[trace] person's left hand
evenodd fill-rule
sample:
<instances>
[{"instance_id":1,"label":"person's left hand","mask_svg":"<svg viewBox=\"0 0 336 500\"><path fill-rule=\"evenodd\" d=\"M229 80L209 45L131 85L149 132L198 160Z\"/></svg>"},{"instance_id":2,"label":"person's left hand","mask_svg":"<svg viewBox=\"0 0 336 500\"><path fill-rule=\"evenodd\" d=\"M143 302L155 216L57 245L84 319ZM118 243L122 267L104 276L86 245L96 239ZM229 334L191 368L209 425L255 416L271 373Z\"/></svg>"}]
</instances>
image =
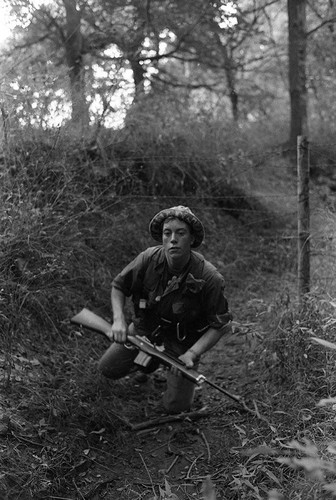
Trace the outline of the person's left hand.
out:
<instances>
[{"instance_id":1,"label":"person's left hand","mask_svg":"<svg viewBox=\"0 0 336 500\"><path fill-rule=\"evenodd\" d=\"M180 361L188 368L193 368L196 360L197 358L195 354L192 351L188 350L183 354L178 357L179 361ZM171 367L171 371L174 375L181 376L182 376L181 372L176 368L175 367Z\"/></svg>"}]
</instances>

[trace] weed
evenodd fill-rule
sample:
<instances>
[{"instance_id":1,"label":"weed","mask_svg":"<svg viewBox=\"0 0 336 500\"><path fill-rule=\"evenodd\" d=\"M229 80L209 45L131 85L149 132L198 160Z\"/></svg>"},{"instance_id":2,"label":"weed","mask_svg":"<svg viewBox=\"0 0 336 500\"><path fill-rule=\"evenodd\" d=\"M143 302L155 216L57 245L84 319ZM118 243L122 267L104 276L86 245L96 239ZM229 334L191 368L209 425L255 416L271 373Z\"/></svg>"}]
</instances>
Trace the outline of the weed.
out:
<instances>
[{"instance_id":1,"label":"weed","mask_svg":"<svg viewBox=\"0 0 336 500\"><path fill-rule=\"evenodd\" d=\"M300 390L311 391L317 394L329 394L335 386L334 368L334 356L316 347L310 340L312 335L320 336L326 339L333 338L335 329L329 313L327 313L326 298L312 293L306 297L305 307L298 311L296 307L281 306L272 308L268 317L273 316L272 320L274 325L263 344L264 349L261 355L270 376L269 381L277 386L291 388L295 387L299 396Z\"/></svg>"},{"instance_id":2,"label":"weed","mask_svg":"<svg viewBox=\"0 0 336 500\"><path fill-rule=\"evenodd\" d=\"M334 355L311 342L312 335L332 342L335 333L334 306L312 293L307 299L306 308L299 313L290 300L294 254L292 243L269 235L269 220L279 222L274 208L256 200L253 194L263 181L269 195L266 174L270 166L265 153L248 158L247 139L233 131L215 123L211 129L196 120L190 128L184 124L177 128L173 113L163 113L159 103L155 103L160 109L157 124L145 119L138 134L130 134L130 125L121 133L106 132L106 142L99 149L60 138L56 141L20 141L7 152L6 164L14 167L2 173L0 220L0 290L3 377L0 382L6 390L1 394L0 497L7 498L92 498L104 487L102 495L127 500L152 496L152 500L211 500L229 498L233 500L299 498L312 499L320 490L334 494L333 447L334 411L327 406L315 407L318 396L328 400L334 389ZM262 402L261 413L268 412L272 426L257 422L225 403L221 413L211 416L206 424L210 437L200 441L203 432L194 432L187 450L198 449L193 457L182 451L175 457L155 454L166 447L171 435L152 429L155 446L146 447L146 436L131 434L125 426L126 421L147 418L147 412L157 411L162 387L139 388L131 378L111 384L99 378L95 363L106 346L102 338L72 330L66 320L87 303L106 316L110 315L110 283L117 271L148 244L147 224L154 212L169 204L189 201L201 212L208 232L203 252L212 258L226 277L234 296L236 315L247 319L246 336L242 326L239 341L249 336L249 344L219 352L218 368L226 368L240 391ZM256 446L272 449L272 455L259 451L246 456L245 451ZM278 171L275 192L284 176L273 157L271 166ZM286 282L287 292L277 299L280 277ZM168 463L169 476L158 476L163 461ZM181 477L174 475L176 465L187 483L180 489ZM313 472L308 483L301 472L309 469ZM191 481L196 481L193 493L188 490ZM234 207L228 205L228 198L237 200ZM282 203L281 198L275 197L271 203ZM252 195L244 198L244 188ZM248 377L252 368L254 379Z\"/></svg>"}]
</instances>

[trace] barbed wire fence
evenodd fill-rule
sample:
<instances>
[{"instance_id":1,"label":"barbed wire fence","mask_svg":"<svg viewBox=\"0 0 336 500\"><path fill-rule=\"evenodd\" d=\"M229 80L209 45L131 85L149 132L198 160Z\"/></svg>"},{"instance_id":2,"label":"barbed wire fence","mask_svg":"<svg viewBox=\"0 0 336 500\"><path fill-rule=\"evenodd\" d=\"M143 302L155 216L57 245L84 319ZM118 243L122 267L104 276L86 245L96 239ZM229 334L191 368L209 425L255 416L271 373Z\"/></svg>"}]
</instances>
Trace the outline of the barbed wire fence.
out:
<instances>
[{"instance_id":1,"label":"barbed wire fence","mask_svg":"<svg viewBox=\"0 0 336 500\"><path fill-rule=\"evenodd\" d=\"M279 166L279 190L275 184L269 193L266 186L262 186L263 170L258 167L268 161L283 157L283 151L275 151L237 156L232 160L230 177L218 178L212 192L221 192L220 188L226 186L222 193L217 195L188 193L181 195L149 194L129 193L119 197L124 201L135 201L138 208L151 206L153 212L164 207L166 203L186 204L196 211L206 206L206 210L215 214L220 211L237 219L244 218L244 225L246 229L274 224L274 232L267 232L262 237L263 241L272 240L276 246L288 242L296 243L297 249L296 257L297 289L299 303L303 302L305 296L317 287L330 294L335 293L336 287L336 250L335 246L336 226L336 179L325 174L325 181L316 188L316 184L311 182L311 150L314 154L314 162L318 164L322 172L336 164L325 146L311 145L306 137L299 136L296 153L296 173L294 168L292 174L296 187L290 193L285 183L281 186L281 172ZM158 171L163 163L177 163L183 171L183 163L191 162L188 156L166 155L149 156L143 155L142 163L155 162ZM275 223L278 214L285 214L292 222L284 228ZM251 234L246 230L245 243L250 242ZM207 157L199 160L210 161ZM237 165L239 174L236 170Z\"/></svg>"},{"instance_id":2,"label":"barbed wire fence","mask_svg":"<svg viewBox=\"0 0 336 500\"><path fill-rule=\"evenodd\" d=\"M244 223L239 239L242 246L250 243L253 230L267 225L272 229L260 234L258 250L262 256L264 242L270 243L275 247L290 244L297 247L295 262L290 263L297 273L297 288L299 301L317 287L332 295L336 290L336 253L335 244L336 222L336 177L325 176L325 184L320 185L318 194L311 180L311 152L322 171L334 167L335 161L331 153L334 144L326 145L310 144L306 137L299 137L296 153L296 166L291 173L291 183L293 189L289 190L284 174L284 169L288 168L288 160L285 156L283 147L275 148L261 152L244 152L242 145L232 154L224 154L220 147L211 154L193 156L189 151L185 152L170 150L163 154L160 144L149 152L144 149L143 154L132 151L117 161L111 154L90 163L95 177L101 186L92 199L92 206L98 203L101 209L115 213L114 209L121 204L135 202L138 209L150 207L152 213L165 207L167 203L184 204L196 211L204 209L214 217L220 212ZM147 183L142 178L142 165L148 165L157 177L164 176L164 181L158 190L152 194L146 187L142 189L139 185ZM172 165L180 174L181 194L174 194L174 189L169 193L169 169ZM214 177L209 184L203 177L202 163L208 166L216 161L219 166ZM46 172L42 169L35 172L34 182L39 184ZM195 190L200 179L207 184L207 191ZM278 225L278 215L284 216L291 222L286 225ZM267 184L266 178L275 174L274 184ZM272 162L276 164L271 174L266 170ZM117 193L118 183L126 188ZM223 242L224 251L227 243ZM149 181L155 182L152 177Z\"/></svg>"},{"instance_id":3,"label":"barbed wire fence","mask_svg":"<svg viewBox=\"0 0 336 500\"><path fill-rule=\"evenodd\" d=\"M336 217L335 213L336 203L336 198L334 190L334 176L329 172L335 165L334 158L329 157L324 151L309 144L308 138L300 135L297 139L297 233L298 247L297 245L298 293L299 304L303 305L305 297L315 287L322 289L332 296L335 292L336 279L334 270L336 269L336 249L335 245L336 227ZM311 186L311 153L317 155L321 170L328 168L328 179L324 186L326 190L318 200L314 195L314 186Z\"/></svg>"}]
</instances>

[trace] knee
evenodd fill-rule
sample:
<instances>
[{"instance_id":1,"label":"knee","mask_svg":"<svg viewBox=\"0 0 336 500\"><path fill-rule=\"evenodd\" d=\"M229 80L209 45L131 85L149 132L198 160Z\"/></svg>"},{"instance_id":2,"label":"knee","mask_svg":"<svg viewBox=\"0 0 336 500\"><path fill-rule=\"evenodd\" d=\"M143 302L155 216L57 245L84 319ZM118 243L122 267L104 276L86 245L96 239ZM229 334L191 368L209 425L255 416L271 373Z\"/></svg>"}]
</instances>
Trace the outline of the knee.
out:
<instances>
[{"instance_id":1,"label":"knee","mask_svg":"<svg viewBox=\"0 0 336 500\"><path fill-rule=\"evenodd\" d=\"M120 375L113 368L110 363L106 362L107 361L103 359L104 358L100 359L97 365L98 371L104 376L110 379L116 379L120 378Z\"/></svg>"},{"instance_id":2,"label":"knee","mask_svg":"<svg viewBox=\"0 0 336 500\"><path fill-rule=\"evenodd\" d=\"M98 369L102 374L108 378L113 379L117 379L126 376L134 365L133 360L134 362L135 352L128 349L126 349L124 345L120 344L113 343L102 356L98 363Z\"/></svg>"}]
</instances>

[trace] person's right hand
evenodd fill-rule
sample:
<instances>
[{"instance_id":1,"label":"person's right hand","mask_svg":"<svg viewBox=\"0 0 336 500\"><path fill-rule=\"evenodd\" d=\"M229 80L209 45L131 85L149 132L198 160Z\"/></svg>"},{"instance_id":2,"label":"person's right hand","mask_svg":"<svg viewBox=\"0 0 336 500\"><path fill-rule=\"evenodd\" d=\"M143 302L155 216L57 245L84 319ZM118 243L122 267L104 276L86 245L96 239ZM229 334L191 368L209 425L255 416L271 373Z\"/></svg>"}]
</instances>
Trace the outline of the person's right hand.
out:
<instances>
[{"instance_id":1,"label":"person's right hand","mask_svg":"<svg viewBox=\"0 0 336 500\"><path fill-rule=\"evenodd\" d=\"M119 343L125 343L127 339L127 336L128 326L125 320L123 319L119 319L121 320L115 320L112 325L111 330L108 336L109 336L110 340Z\"/></svg>"}]
</instances>

